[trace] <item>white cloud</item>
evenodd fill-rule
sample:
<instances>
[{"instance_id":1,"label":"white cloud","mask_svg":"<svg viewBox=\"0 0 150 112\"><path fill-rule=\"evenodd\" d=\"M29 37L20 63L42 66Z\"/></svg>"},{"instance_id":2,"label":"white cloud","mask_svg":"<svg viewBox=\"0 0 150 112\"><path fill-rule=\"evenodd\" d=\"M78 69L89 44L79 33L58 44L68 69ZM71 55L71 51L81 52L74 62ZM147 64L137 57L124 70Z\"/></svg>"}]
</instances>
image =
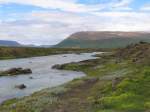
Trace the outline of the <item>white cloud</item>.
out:
<instances>
[{"instance_id":1,"label":"white cloud","mask_svg":"<svg viewBox=\"0 0 150 112\"><path fill-rule=\"evenodd\" d=\"M114 0L113 7L128 7L128 5L132 2L134 1L132 0ZM116 2L115 3L115 1L116 1Z\"/></svg>"},{"instance_id":2,"label":"white cloud","mask_svg":"<svg viewBox=\"0 0 150 112\"><path fill-rule=\"evenodd\" d=\"M127 11L132 10L132 8L128 6L134 1L132 0L112 0L110 3L110 9L113 10L122 10Z\"/></svg>"},{"instance_id":3,"label":"white cloud","mask_svg":"<svg viewBox=\"0 0 150 112\"><path fill-rule=\"evenodd\" d=\"M85 12L87 13L92 12L99 11L103 9L117 9L117 8L121 10L124 10L131 9L127 6L134 0L110 0L110 1L106 3L92 4L94 5L90 4L85 4L81 3L83 4L76 2L79 0L0 0L0 4L15 3L20 4L31 5L40 7L50 9L58 9L63 11L76 12Z\"/></svg>"},{"instance_id":4,"label":"white cloud","mask_svg":"<svg viewBox=\"0 0 150 112\"><path fill-rule=\"evenodd\" d=\"M2 4L11 3L23 4L28 5L38 6L39 7L51 9L59 9L63 11L76 12L82 12L95 11L100 10L104 7L101 4L97 5L87 5L81 4L76 2L76 0L0 0L1 5Z\"/></svg>"},{"instance_id":5,"label":"white cloud","mask_svg":"<svg viewBox=\"0 0 150 112\"><path fill-rule=\"evenodd\" d=\"M110 2L106 3L102 3L89 5L78 3L77 0L0 0L0 4L13 3L23 4L37 6L49 9L60 9L57 11L48 10L46 11L34 11L29 13L25 13L7 14L8 17L5 19L0 19L0 39L16 40L17 41L27 44L55 44L68 36L72 33L79 31L104 31L108 30L113 31L147 31L150 27L150 13L146 12L138 12L128 11L133 9L129 8L129 4L134 0L110 0ZM108 12L101 11L102 9L112 10ZM129 10L124 12L120 12L120 10Z\"/></svg>"},{"instance_id":6,"label":"white cloud","mask_svg":"<svg viewBox=\"0 0 150 112\"><path fill-rule=\"evenodd\" d=\"M140 9L143 11L150 11L150 4L147 4L145 5Z\"/></svg>"},{"instance_id":7,"label":"white cloud","mask_svg":"<svg viewBox=\"0 0 150 112\"><path fill-rule=\"evenodd\" d=\"M41 44L55 44L65 38L72 33L79 31L104 31L108 30L115 31L145 31L149 29L150 29L150 22L149 17L150 19L150 14L145 12L146 13L132 12L102 12L84 15L71 13L67 12L51 11L42 11L40 12L35 12L29 13L23 16L21 15L24 19L20 20L12 21L4 21L0 23L0 39L9 39L16 40L23 43L28 44L26 43Z\"/></svg>"}]
</instances>

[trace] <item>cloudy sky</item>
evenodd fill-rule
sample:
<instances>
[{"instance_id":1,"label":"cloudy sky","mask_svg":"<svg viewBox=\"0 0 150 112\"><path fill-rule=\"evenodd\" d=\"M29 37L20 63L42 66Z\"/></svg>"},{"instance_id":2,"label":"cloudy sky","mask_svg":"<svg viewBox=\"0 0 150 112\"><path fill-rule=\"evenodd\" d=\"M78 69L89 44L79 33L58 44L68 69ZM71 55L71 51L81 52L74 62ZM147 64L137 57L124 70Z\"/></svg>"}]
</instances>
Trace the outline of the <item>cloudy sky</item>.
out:
<instances>
[{"instance_id":1,"label":"cloudy sky","mask_svg":"<svg viewBox=\"0 0 150 112\"><path fill-rule=\"evenodd\" d=\"M150 0L0 0L0 40L13 40L18 41L24 44L34 44L38 45L45 44L50 44L50 45L58 43L69 35L75 32L80 31L120 31L150 31Z\"/></svg>"}]
</instances>

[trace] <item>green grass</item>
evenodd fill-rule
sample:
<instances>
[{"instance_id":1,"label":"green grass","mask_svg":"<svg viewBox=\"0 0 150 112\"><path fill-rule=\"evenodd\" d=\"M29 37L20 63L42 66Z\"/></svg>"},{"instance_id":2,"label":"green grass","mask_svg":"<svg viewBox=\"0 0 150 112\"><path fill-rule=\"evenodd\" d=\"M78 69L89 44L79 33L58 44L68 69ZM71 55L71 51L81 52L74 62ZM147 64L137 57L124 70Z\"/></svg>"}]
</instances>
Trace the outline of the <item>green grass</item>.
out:
<instances>
[{"instance_id":1,"label":"green grass","mask_svg":"<svg viewBox=\"0 0 150 112\"><path fill-rule=\"evenodd\" d=\"M150 97L149 99L150 91L150 67L146 68L142 68L144 69L139 73L137 74L133 74L136 75L131 78L128 77L123 79L123 81L119 82L121 83L117 85L117 87L116 91L113 92L109 90L105 92L111 93L99 99L98 100L100 108L109 109L120 110L118 111L124 110L128 112L143 112L150 109L149 107Z\"/></svg>"}]
</instances>

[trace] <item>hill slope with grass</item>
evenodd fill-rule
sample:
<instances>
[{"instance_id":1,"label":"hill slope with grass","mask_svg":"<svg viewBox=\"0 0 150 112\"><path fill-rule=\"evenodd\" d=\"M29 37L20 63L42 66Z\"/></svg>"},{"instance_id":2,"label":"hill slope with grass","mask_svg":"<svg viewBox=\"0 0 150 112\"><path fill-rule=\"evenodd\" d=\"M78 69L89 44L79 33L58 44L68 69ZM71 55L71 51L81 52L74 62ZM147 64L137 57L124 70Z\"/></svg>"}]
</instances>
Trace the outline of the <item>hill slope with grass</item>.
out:
<instances>
[{"instance_id":1,"label":"hill slope with grass","mask_svg":"<svg viewBox=\"0 0 150 112\"><path fill-rule=\"evenodd\" d=\"M67 48L68 47L86 48L115 48L124 47L133 43L133 44L142 41L146 42L150 42L150 33L144 32L97 32L99 31L95 32L89 31L87 32L78 32L73 34L66 39L61 42L57 45L54 47L63 47Z\"/></svg>"}]
</instances>

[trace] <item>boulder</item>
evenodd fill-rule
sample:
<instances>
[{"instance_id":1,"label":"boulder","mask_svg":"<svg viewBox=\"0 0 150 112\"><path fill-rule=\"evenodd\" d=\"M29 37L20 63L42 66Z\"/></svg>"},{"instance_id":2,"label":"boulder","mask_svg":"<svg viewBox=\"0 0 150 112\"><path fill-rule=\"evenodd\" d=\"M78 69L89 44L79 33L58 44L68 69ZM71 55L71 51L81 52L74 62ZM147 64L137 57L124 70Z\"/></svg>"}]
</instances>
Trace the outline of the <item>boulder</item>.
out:
<instances>
[{"instance_id":1,"label":"boulder","mask_svg":"<svg viewBox=\"0 0 150 112\"><path fill-rule=\"evenodd\" d=\"M31 74L32 73L31 69L27 69L19 68L11 68L11 69L1 72L1 74L6 75L11 75L9 76L13 75L26 74Z\"/></svg>"}]
</instances>

